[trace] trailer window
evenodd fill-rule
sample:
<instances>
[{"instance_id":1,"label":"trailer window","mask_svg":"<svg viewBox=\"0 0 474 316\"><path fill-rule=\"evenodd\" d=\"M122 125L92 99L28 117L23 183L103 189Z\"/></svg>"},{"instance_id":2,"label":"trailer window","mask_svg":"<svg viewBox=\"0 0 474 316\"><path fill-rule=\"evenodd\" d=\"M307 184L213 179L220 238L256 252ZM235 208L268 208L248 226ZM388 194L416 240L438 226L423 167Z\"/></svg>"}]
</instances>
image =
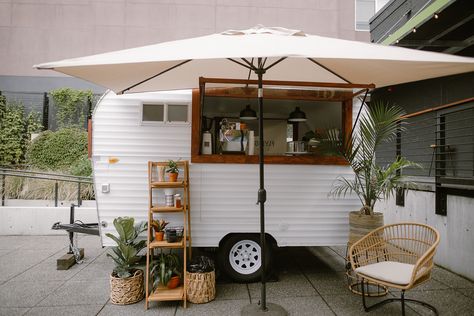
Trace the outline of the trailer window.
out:
<instances>
[{"instance_id":1,"label":"trailer window","mask_svg":"<svg viewBox=\"0 0 474 316\"><path fill-rule=\"evenodd\" d=\"M171 122L188 122L188 105L182 104L171 104L169 105L168 106L168 121Z\"/></svg>"},{"instance_id":2,"label":"trailer window","mask_svg":"<svg viewBox=\"0 0 474 316\"><path fill-rule=\"evenodd\" d=\"M163 104L143 104L142 115L142 121L145 122L163 122L164 120L164 109L165 105Z\"/></svg>"},{"instance_id":3,"label":"trailer window","mask_svg":"<svg viewBox=\"0 0 474 316\"><path fill-rule=\"evenodd\" d=\"M334 151L326 137L329 132L336 132L344 139L349 136L352 125L352 101L354 97L352 86L344 87L324 87L317 89L300 88L297 82L286 82L282 84L293 88L271 87L264 89L265 101L264 124L263 128L264 140L265 163L276 164L315 164L344 165L348 163ZM257 90L253 81L237 80L228 80L227 83L239 85L249 83L249 87L210 88L193 91L192 108L191 161L195 163L258 163L258 153L261 145L258 140L259 130L258 121L242 117L258 117ZM254 111L253 115L242 115L247 107ZM208 83L218 79L205 79Z\"/></svg>"},{"instance_id":4,"label":"trailer window","mask_svg":"<svg viewBox=\"0 0 474 316\"><path fill-rule=\"evenodd\" d=\"M142 112L141 119L142 123L150 124L165 123L189 123L189 104L170 104L166 103L162 104L150 104L142 104Z\"/></svg>"}]
</instances>

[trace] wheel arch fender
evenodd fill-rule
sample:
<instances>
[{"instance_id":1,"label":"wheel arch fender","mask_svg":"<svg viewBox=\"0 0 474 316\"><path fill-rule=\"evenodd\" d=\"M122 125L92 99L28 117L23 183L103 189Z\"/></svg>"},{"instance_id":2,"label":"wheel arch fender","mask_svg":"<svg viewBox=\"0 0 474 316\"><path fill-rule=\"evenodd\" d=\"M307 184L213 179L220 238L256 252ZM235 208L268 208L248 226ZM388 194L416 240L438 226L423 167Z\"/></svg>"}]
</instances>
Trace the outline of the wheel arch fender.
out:
<instances>
[{"instance_id":1,"label":"wheel arch fender","mask_svg":"<svg viewBox=\"0 0 474 316\"><path fill-rule=\"evenodd\" d=\"M219 242L218 247L220 248L225 241L233 236L237 235L246 236L244 235L253 236L260 236L260 233L256 232L230 232L221 238ZM278 247L278 244L276 240L271 234L267 233L265 233L266 242L270 244L273 247Z\"/></svg>"}]
</instances>

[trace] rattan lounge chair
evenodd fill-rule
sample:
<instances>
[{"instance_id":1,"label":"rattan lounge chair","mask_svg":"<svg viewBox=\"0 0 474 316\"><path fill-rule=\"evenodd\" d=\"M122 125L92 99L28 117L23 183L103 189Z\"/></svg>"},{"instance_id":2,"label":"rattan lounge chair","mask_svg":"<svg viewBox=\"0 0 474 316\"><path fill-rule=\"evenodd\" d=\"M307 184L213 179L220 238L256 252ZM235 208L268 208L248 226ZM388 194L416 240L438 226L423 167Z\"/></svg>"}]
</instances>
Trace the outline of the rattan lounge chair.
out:
<instances>
[{"instance_id":1,"label":"rattan lounge chair","mask_svg":"<svg viewBox=\"0 0 474 316\"><path fill-rule=\"evenodd\" d=\"M375 230L363 237L352 245L349 250L349 256L352 267L357 276L362 279L362 297L364 309L367 312L390 302L401 301L402 315L405 315L405 301L420 304L428 308L438 315L436 308L424 302L404 298L405 292L430 279L436 247L439 243L439 234L437 230L427 225L414 223L402 223L386 225ZM401 298L390 298L370 306L366 306L366 296L364 292L364 284L372 282L401 290Z\"/></svg>"}]
</instances>

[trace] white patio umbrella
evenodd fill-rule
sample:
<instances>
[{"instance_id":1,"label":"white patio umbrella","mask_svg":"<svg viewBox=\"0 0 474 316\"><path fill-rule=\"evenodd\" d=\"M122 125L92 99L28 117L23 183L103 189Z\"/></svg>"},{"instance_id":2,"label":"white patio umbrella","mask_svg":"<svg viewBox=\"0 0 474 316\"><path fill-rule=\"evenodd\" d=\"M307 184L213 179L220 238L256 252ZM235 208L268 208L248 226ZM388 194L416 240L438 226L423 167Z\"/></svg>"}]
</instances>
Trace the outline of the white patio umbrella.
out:
<instances>
[{"instance_id":1,"label":"white patio umbrella","mask_svg":"<svg viewBox=\"0 0 474 316\"><path fill-rule=\"evenodd\" d=\"M258 79L259 121L259 131L260 143L263 144L263 76L268 80L302 81L309 82L344 83L359 86L370 84L378 87L461 73L474 71L474 58L469 58L331 38L306 34L300 31L277 27L269 28L258 26L248 30L237 31L233 30L211 35L162 43L130 49L36 65L37 69L50 69L89 81L108 88L119 94L137 92L199 88L198 77L240 79ZM259 308L250 307L242 312L262 313L268 311L284 314L284 310L278 308L277 304L266 304L265 280L265 227L264 204L266 200L266 192L264 186L263 146L260 146L259 158L260 166L260 186L258 192L258 201L260 205L261 249L262 280L261 303Z\"/></svg>"}]
</instances>

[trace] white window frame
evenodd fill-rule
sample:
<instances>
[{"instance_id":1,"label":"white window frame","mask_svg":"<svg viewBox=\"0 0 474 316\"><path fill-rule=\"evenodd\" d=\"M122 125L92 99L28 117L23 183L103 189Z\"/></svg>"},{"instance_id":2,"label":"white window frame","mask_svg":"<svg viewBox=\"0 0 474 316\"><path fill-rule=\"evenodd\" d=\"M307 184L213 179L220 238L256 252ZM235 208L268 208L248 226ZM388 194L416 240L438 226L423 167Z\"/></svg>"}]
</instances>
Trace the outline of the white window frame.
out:
<instances>
[{"instance_id":1,"label":"white window frame","mask_svg":"<svg viewBox=\"0 0 474 316\"><path fill-rule=\"evenodd\" d=\"M365 29L359 29L357 26L357 1L359 0L354 0L354 27L355 31L364 32L370 32L370 26L367 30ZM376 10L377 4L377 0L374 0L374 11L375 9ZM376 11L375 10L374 14L376 13ZM369 22L368 20L367 22Z\"/></svg>"},{"instance_id":2,"label":"white window frame","mask_svg":"<svg viewBox=\"0 0 474 316\"><path fill-rule=\"evenodd\" d=\"M370 32L370 24L368 30L362 29L358 29L357 26L357 1L359 0L354 0L354 27L356 31L365 32ZM384 7L390 0L386 1L382 6L381 4L382 0L374 0L374 16L376 15L378 11ZM366 22L371 22L369 21L368 21Z\"/></svg>"},{"instance_id":3,"label":"white window frame","mask_svg":"<svg viewBox=\"0 0 474 316\"><path fill-rule=\"evenodd\" d=\"M153 125L157 126L162 125L162 126L169 125L180 125L182 126L191 125L191 103L187 102L172 101L168 102L152 101L147 101L143 102L140 102L139 111L139 119L140 125ZM163 105L163 121L143 121L143 109L144 105ZM168 107L175 105L182 105L187 106L187 116L186 121L168 121Z\"/></svg>"}]
</instances>

